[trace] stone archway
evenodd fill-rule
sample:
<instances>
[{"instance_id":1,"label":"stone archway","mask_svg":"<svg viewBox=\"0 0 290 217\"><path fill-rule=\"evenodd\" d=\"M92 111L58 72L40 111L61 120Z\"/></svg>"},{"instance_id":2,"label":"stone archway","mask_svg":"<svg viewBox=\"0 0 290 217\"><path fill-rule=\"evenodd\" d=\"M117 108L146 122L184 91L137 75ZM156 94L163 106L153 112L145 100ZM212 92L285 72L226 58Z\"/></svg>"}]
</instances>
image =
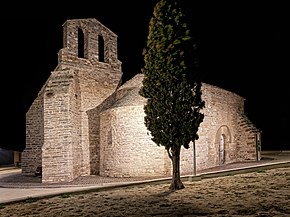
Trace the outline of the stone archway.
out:
<instances>
[{"instance_id":1,"label":"stone archway","mask_svg":"<svg viewBox=\"0 0 290 217\"><path fill-rule=\"evenodd\" d=\"M227 160L227 150L229 149L229 145L231 142L231 134L229 129L228 126L224 125L222 125L218 130L215 137L215 141L217 152L215 153L219 153L217 155L217 164L220 165L225 164Z\"/></svg>"}]
</instances>

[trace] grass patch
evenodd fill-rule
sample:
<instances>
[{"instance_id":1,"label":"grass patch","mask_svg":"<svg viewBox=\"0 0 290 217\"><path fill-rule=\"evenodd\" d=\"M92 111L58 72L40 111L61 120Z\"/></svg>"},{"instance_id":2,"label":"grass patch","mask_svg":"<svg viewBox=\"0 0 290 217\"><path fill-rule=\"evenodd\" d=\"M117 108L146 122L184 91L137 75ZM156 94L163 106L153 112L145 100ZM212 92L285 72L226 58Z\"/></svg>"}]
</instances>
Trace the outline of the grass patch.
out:
<instances>
[{"instance_id":1,"label":"grass patch","mask_svg":"<svg viewBox=\"0 0 290 217\"><path fill-rule=\"evenodd\" d=\"M258 173L264 173L267 172L263 169L260 169L260 168L255 171Z\"/></svg>"},{"instance_id":2,"label":"grass patch","mask_svg":"<svg viewBox=\"0 0 290 217\"><path fill-rule=\"evenodd\" d=\"M35 198L29 198L24 201L26 203L32 203L37 201L37 199Z\"/></svg>"},{"instance_id":3,"label":"grass patch","mask_svg":"<svg viewBox=\"0 0 290 217\"><path fill-rule=\"evenodd\" d=\"M71 194L65 193L58 196L61 198L69 198L71 196L69 195Z\"/></svg>"}]
</instances>

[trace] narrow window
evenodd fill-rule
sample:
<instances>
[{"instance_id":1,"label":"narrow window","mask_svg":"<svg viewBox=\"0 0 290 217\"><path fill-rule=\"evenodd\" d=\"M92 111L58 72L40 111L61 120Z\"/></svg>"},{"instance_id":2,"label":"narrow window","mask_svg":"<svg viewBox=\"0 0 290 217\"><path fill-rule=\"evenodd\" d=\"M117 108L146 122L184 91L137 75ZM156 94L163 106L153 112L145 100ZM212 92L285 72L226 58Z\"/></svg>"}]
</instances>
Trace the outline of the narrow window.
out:
<instances>
[{"instance_id":1,"label":"narrow window","mask_svg":"<svg viewBox=\"0 0 290 217\"><path fill-rule=\"evenodd\" d=\"M99 60L100 62L104 62L104 40L102 36L100 35L98 35L98 48Z\"/></svg>"},{"instance_id":2,"label":"narrow window","mask_svg":"<svg viewBox=\"0 0 290 217\"><path fill-rule=\"evenodd\" d=\"M83 58L84 58L84 34L82 30L83 29L78 28L78 57Z\"/></svg>"},{"instance_id":3,"label":"narrow window","mask_svg":"<svg viewBox=\"0 0 290 217\"><path fill-rule=\"evenodd\" d=\"M112 130L109 130L107 136L107 143L108 145L112 145Z\"/></svg>"},{"instance_id":4,"label":"narrow window","mask_svg":"<svg viewBox=\"0 0 290 217\"><path fill-rule=\"evenodd\" d=\"M224 152L225 150L224 151L225 141L225 136L223 133L220 138L219 151L219 159L220 163L219 161L220 164L224 164L225 160Z\"/></svg>"}]
</instances>

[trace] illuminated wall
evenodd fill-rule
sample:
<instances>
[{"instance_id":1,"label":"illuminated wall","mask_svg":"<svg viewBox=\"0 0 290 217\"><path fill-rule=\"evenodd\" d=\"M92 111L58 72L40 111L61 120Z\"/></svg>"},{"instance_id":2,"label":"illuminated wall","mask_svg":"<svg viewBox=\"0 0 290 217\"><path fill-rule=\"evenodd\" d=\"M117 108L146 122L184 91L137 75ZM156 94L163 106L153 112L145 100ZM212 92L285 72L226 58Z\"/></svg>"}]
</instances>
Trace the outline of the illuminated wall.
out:
<instances>
[{"instance_id":1,"label":"illuminated wall","mask_svg":"<svg viewBox=\"0 0 290 217\"><path fill-rule=\"evenodd\" d=\"M22 154L22 175L33 175L38 167L42 167L42 183L54 183L71 181L80 176L93 175L101 175L118 177L170 175L171 171L171 163L163 147L159 147L152 142L144 123L144 115L143 108L145 101L138 93L141 86L143 77L140 73L120 87L122 77L121 64L117 57L117 36L111 31L95 19L79 19L75 20L67 20L63 26L63 47L58 54L58 64L42 88L26 114L26 147ZM207 104L204 110L205 118L199 129L200 139L196 142L197 164L197 170L208 168L222 164L247 160L256 160L257 156L256 145L256 136L259 132L247 118L244 112L244 99L236 94L208 84L203 84L203 98ZM182 150L181 157L181 174L192 173L193 158L192 149Z\"/></svg>"}]
</instances>

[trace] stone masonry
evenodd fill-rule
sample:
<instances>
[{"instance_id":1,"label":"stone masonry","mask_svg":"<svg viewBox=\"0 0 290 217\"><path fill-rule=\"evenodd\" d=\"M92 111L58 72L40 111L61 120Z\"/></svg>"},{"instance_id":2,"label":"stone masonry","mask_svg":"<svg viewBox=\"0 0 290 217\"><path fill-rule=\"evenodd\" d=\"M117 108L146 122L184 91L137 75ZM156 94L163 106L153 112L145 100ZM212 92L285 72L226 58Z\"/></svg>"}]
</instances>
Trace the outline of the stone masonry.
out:
<instances>
[{"instance_id":1,"label":"stone masonry","mask_svg":"<svg viewBox=\"0 0 290 217\"><path fill-rule=\"evenodd\" d=\"M54 183L71 181L80 176L95 175L118 177L157 176L171 174L171 163L164 149L153 143L144 124L144 115L143 107L146 102L138 93L142 84L143 74L138 74L121 86L122 71L121 64L117 56L117 36L111 31L95 19L66 20L63 26L63 47L58 54L58 64L40 91L26 114L26 147L22 154L22 161L21 165L23 175L34 175L37 168L42 167L42 183ZM202 87L203 95L206 105L204 110L205 118L199 129L199 139L196 143L196 159L197 171L223 164L242 161L260 160L260 133L248 119L244 112L244 99L236 94L208 84L203 83ZM193 144L188 150L182 149L181 158L181 174L193 173Z\"/></svg>"}]
</instances>

